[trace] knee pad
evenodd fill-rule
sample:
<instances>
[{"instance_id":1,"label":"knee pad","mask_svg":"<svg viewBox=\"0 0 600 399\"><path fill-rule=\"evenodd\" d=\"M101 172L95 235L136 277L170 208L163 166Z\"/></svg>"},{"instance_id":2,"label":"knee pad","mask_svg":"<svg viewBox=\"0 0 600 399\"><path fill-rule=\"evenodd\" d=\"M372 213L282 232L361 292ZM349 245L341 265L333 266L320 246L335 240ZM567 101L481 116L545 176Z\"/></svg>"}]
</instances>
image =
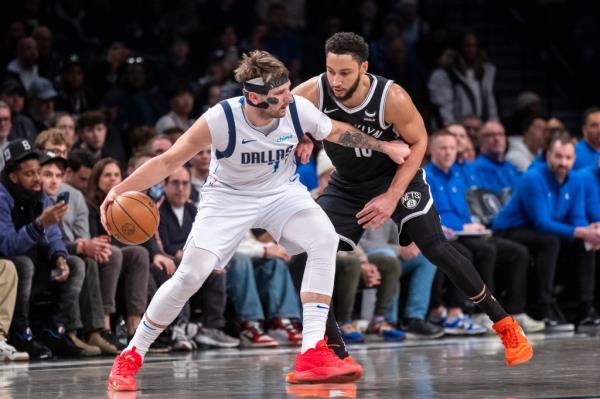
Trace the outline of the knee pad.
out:
<instances>
[{"instance_id":1,"label":"knee pad","mask_svg":"<svg viewBox=\"0 0 600 399\"><path fill-rule=\"evenodd\" d=\"M175 274L160 287L153 298L151 303L147 310L147 314L150 319L161 325L168 325L175 319L183 307L186 301L199 289L215 267L218 262L217 256L207 251L191 246L185 250L184 256Z\"/></svg>"},{"instance_id":2,"label":"knee pad","mask_svg":"<svg viewBox=\"0 0 600 399\"><path fill-rule=\"evenodd\" d=\"M337 234L331 234L328 236L319 236L319 240L315 240L309 247L307 251L307 261L303 277L301 289L300 293L308 292L331 296L333 289L335 274L335 261L337 249Z\"/></svg>"},{"instance_id":3,"label":"knee pad","mask_svg":"<svg viewBox=\"0 0 600 399\"><path fill-rule=\"evenodd\" d=\"M178 285L183 293L190 296L194 294L201 286L215 268L219 261L216 255L208 251L190 245L185 251L181 262L172 278L176 280Z\"/></svg>"}]
</instances>

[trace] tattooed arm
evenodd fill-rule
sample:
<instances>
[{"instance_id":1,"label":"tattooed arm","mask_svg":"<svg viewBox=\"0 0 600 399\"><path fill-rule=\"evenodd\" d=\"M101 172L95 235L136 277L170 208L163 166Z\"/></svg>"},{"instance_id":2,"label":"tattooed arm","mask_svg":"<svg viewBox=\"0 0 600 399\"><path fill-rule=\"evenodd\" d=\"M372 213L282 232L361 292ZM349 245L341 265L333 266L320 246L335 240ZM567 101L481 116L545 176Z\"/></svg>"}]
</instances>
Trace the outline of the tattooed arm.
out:
<instances>
[{"instance_id":1,"label":"tattooed arm","mask_svg":"<svg viewBox=\"0 0 600 399\"><path fill-rule=\"evenodd\" d=\"M403 164L405 158L410 155L410 149L407 144L400 141L384 141L378 140L362 132L358 129L346 123L332 120L332 130L325 140L347 147L368 149L384 153L389 156L392 160L398 164Z\"/></svg>"}]
</instances>

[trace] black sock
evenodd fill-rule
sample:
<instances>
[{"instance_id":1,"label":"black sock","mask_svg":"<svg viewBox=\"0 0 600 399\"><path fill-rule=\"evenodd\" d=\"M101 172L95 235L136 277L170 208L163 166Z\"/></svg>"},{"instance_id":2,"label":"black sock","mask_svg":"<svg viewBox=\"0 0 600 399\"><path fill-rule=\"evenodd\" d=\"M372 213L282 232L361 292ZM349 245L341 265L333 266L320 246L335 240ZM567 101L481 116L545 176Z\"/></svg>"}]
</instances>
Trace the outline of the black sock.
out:
<instances>
[{"instance_id":1,"label":"black sock","mask_svg":"<svg viewBox=\"0 0 600 399\"><path fill-rule=\"evenodd\" d=\"M333 349L335 353L339 358L343 359L349 356L346 346L345 342L343 340L340 329L333 314L333 307L331 303L326 324L326 330L325 334L327 338L327 344Z\"/></svg>"},{"instance_id":2,"label":"black sock","mask_svg":"<svg viewBox=\"0 0 600 399\"><path fill-rule=\"evenodd\" d=\"M487 314L494 323L499 321L508 315L504 308L500 305L492 294L485 285L483 289L478 295L468 298Z\"/></svg>"}]
</instances>

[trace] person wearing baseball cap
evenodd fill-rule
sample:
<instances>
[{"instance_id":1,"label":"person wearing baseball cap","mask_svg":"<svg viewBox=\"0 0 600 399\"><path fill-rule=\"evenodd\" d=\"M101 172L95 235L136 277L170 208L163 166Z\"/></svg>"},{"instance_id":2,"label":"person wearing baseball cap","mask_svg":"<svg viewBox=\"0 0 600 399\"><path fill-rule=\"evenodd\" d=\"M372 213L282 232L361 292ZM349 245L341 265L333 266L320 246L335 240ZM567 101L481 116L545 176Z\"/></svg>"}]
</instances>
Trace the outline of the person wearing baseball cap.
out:
<instances>
[{"instance_id":1,"label":"person wearing baseball cap","mask_svg":"<svg viewBox=\"0 0 600 399\"><path fill-rule=\"evenodd\" d=\"M81 324L78 303L85 273L82 265L67 261L68 253L62 239L62 235L58 225L68 210L68 205L62 201L56 204L43 192L40 174L40 154L27 139L12 140L2 153L5 163L5 167L0 177L0 254L8 258L15 264L19 279L11 338L11 343L17 350L27 352L31 359L44 359L53 356L80 357L84 352L67 339L66 331L81 328ZM48 327L40 334L43 344L35 340L29 326L29 303L35 304L38 296L48 289L57 289L60 293L60 300L53 304Z\"/></svg>"},{"instance_id":2,"label":"person wearing baseball cap","mask_svg":"<svg viewBox=\"0 0 600 399\"><path fill-rule=\"evenodd\" d=\"M82 350L85 356L105 354L118 354L118 349L114 343L108 341L101 335L104 331L104 313L97 260L107 264L111 254L111 248L108 242L100 238L90 239L88 219L88 208L82 193L67 184L63 183L64 174L67 166L67 160L52 151L42 150L39 160L41 168L41 178L44 191L55 203L65 200L69 203L69 209L60 222L63 241L69 253L67 260L69 264L76 263L85 270L84 286L80 298L80 313L88 315L81 320L83 325L81 338L75 330L67 330L66 334L69 340Z\"/></svg>"},{"instance_id":3,"label":"person wearing baseball cap","mask_svg":"<svg viewBox=\"0 0 600 399\"><path fill-rule=\"evenodd\" d=\"M28 112L38 132L45 130L51 127L51 121L54 111L55 100L58 95L51 82L47 79L41 77L34 80L31 84L28 91L29 97L29 103Z\"/></svg>"}]
</instances>

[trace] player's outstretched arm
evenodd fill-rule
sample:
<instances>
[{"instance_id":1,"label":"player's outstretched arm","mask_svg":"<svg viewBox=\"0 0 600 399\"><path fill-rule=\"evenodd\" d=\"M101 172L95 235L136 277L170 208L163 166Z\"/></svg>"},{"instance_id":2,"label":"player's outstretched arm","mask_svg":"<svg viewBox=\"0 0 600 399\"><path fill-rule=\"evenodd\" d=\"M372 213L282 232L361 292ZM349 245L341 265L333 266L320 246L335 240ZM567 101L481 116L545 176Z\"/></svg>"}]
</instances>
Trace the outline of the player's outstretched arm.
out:
<instances>
[{"instance_id":1,"label":"player's outstretched arm","mask_svg":"<svg viewBox=\"0 0 600 399\"><path fill-rule=\"evenodd\" d=\"M411 148L411 152L397 172L388 190L399 200L414 177L423 160L426 151L428 138L425 126L422 118L419 112L414 105L411 98L406 91L397 84L393 84L388 92L385 110L385 121L393 125L395 130Z\"/></svg>"},{"instance_id":2,"label":"player's outstretched arm","mask_svg":"<svg viewBox=\"0 0 600 399\"><path fill-rule=\"evenodd\" d=\"M113 202L116 196L128 191L142 191L162 181L178 167L182 165L188 161L204 147L211 144L211 137L208 125L204 117L200 117L175 143L169 150L151 159L138 168L129 176L119 184L110 190L100 208L102 223L106 230L105 216L106 209L109 203Z\"/></svg>"},{"instance_id":3,"label":"player's outstretched arm","mask_svg":"<svg viewBox=\"0 0 600 399\"><path fill-rule=\"evenodd\" d=\"M385 223L396 209L397 205L409 184L412 180L421 164L427 145L427 135L422 118L409 96L399 85L393 84L388 93L386 101L385 118L386 122L393 124L395 130L410 147L411 151L403 164L399 165L388 190L369 201L357 215L358 221L364 228L377 229Z\"/></svg>"},{"instance_id":4,"label":"player's outstretched arm","mask_svg":"<svg viewBox=\"0 0 600 399\"><path fill-rule=\"evenodd\" d=\"M370 149L376 151L384 153L390 157L395 162L400 165L404 163L405 159L410 155L411 151L410 147L406 143L399 141L389 141L389 142L378 140L366 134L349 124L342 122L332 120L332 132L324 139L329 141L346 147Z\"/></svg>"}]
</instances>

